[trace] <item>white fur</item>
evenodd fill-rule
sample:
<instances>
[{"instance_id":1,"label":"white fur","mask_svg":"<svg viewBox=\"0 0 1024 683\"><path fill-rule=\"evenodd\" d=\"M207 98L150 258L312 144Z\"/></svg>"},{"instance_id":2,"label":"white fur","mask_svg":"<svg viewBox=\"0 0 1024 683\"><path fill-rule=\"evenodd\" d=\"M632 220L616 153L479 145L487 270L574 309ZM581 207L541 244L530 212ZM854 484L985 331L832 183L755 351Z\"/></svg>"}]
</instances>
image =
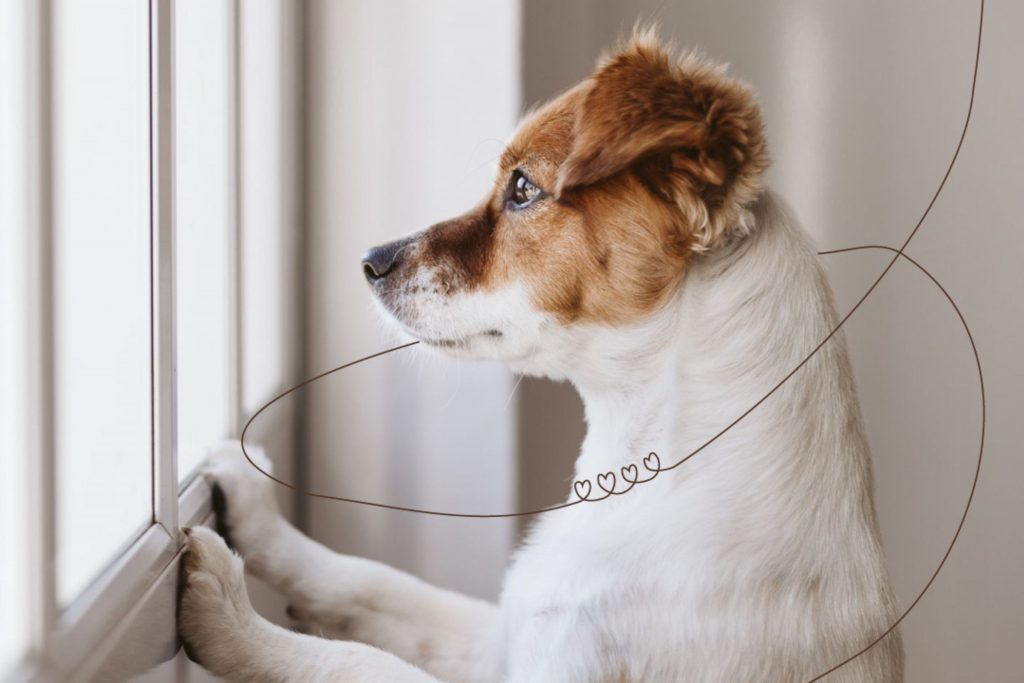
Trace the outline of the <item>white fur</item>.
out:
<instances>
[{"instance_id":1,"label":"white fur","mask_svg":"<svg viewBox=\"0 0 1024 683\"><path fill-rule=\"evenodd\" d=\"M232 449L214 459L209 476L225 488L232 536L253 570L287 593L304 628L377 646L426 671L421 680L379 650L278 632L280 648L262 621L250 615L225 637L218 599L186 595L183 635L189 643L205 643L203 663L231 678L231 669L219 664L250 656L246 671L288 671L278 665L284 657L301 673L283 675L286 680L310 680L320 661L343 681L414 680L510 683L806 681L872 642L896 617L872 502L870 461L843 339L837 335L764 404L689 461L620 497L549 513L540 519L510 567L500 605L491 605L435 588L383 565L333 553L295 531L276 514L266 487ZM689 454L761 398L817 344L837 322L830 292L810 242L774 197L766 192L754 208L755 227L731 246L696 259L673 300L652 318L629 329L561 325L523 305L523 292L506 292L450 309L446 330L409 330L422 333L502 329L502 338L466 342L477 354L505 358L517 370L571 379L585 400L588 432L577 463L577 477L593 480L656 451L665 467ZM902 681L902 648L895 634L835 673L826 681L890 683ZM241 584L234 565L203 551L200 569L223 583ZM254 637L267 639L260 649L245 646ZM193 534L191 543L212 544L206 535ZM371 665L388 674L357 673ZM502 296L510 306L494 308Z\"/></svg>"}]
</instances>

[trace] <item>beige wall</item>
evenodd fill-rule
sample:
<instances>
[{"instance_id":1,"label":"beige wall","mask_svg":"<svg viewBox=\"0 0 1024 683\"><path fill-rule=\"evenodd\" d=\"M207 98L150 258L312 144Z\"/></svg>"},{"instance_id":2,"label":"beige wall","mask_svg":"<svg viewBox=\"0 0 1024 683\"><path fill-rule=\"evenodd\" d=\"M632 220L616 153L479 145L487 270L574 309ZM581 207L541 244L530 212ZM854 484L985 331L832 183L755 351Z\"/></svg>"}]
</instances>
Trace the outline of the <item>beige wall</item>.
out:
<instances>
[{"instance_id":1,"label":"beige wall","mask_svg":"<svg viewBox=\"0 0 1024 683\"><path fill-rule=\"evenodd\" d=\"M524 1L524 92L527 104L549 96L587 73L599 52L639 20L656 15L663 34L732 64L733 72L754 84L762 101L774 158L769 183L787 197L823 249L873 243L898 246L913 227L942 176L957 140L966 110L977 28L976 3L772 1L718 0ZM1024 544L1022 540L1024 461L1020 458L1024 422L1017 417L1024 400L1024 324L1022 314L1024 232L1019 229L1024 146L1018 125L1024 113L1024 93L1019 84L1024 45L1019 39L1024 5L1010 0L989 0L974 117L960 160L933 212L907 250L950 290L972 327L986 372L988 419L984 469L966 528L944 571L904 625L910 683L1021 680L1023 668L1015 653L1024 639ZM932 285L910 266L897 266L846 327L875 458L877 500L889 561L901 602L914 599L943 554L966 500L976 460L980 416L978 388L970 348L952 310ZM565 389L534 383L519 395L544 409L521 409L521 443L554 443L524 471L525 483L567 476L571 454L564 444L579 439L579 425L542 422L543 414L579 408ZM886 257L877 252L826 258L844 312L884 267Z\"/></svg>"},{"instance_id":2,"label":"beige wall","mask_svg":"<svg viewBox=\"0 0 1024 683\"><path fill-rule=\"evenodd\" d=\"M494 164L514 124L519 108L518 3L465 0L383 2L310 0L307 19L307 168L308 256L307 285L307 372L313 374L395 343L373 307L359 261L365 249L465 212L490 188ZM474 512L514 509L515 451L513 377L499 365L432 359L420 348L355 368L318 385L306 394L307 484L316 491L407 506ZM305 517L310 534L335 548L385 561L439 584L490 598L497 594L515 528L510 521L451 520L310 499Z\"/></svg>"}]
</instances>

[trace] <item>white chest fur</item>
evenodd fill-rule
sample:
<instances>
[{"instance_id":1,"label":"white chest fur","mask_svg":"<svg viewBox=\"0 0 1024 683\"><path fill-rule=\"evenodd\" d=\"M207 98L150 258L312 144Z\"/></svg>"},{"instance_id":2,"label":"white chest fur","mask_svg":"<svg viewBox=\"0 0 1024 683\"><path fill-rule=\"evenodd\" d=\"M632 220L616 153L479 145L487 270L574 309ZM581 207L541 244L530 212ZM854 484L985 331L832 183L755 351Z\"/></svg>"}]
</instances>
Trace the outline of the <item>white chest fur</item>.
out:
<instances>
[{"instance_id":1,"label":"white chest fur","mask_svg":"<svg viewBox=\"0 0 1024 683\"><path fill-rule=\"evenodd\" d=\"M872 506L870 461L842 338L838 335L769 399L687 463L620 497L549 513L536 526L509 573L502 601L509 681L752 681L809 679L867 644L889 626L895 615ZM758 230L732 253L694 268L673 305L634 332L638 357L616 332L619 348L603 348L601 334L588 329L578 366L566 371L584 396L589 432L577 464L577 478L590 478L636 462L653 449L668 466L693 451L760 399L829 332L836 319L829 291L808 240L769 195L757 208ZM901 647L894 636L833 675L832 681L899 681Z\"/></svg>"}]
</instances>

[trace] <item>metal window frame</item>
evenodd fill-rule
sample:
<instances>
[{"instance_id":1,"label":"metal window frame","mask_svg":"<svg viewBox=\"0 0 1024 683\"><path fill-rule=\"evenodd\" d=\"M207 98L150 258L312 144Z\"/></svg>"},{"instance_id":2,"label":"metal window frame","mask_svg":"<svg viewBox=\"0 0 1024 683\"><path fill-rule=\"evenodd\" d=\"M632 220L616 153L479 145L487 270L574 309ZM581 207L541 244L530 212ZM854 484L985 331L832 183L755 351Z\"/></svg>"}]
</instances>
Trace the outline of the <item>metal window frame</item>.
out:
<instances>
[{"instance_id":1,"label":"metal window frame","mask_svg":"<svg viewBox=\"0 0 1024 683\"><path fill-rule=\"evenodd\" d=\"M230 372L229 413L232 433L239 434L244 423L242 396L244 345L242 310L242 208L241 204L242 172L241 103L241 67L240 0L232 0L230 8L230 77L231 81L229 150L230 166L229 190L232 194L229 242L231 261L229 265L229 342L232 352Z\"/></svg>"},{"instance_id":2,"label":"metal window frame","mask_svg":"<svg viewBox=\"0 0 1024 683\"><path fill-rule=\"evenodd\" d=\"M29 137L27 162L29 231L27 262L27 276L29 280L28 361L27 387L29 482L31 509L28 514L30 529L30 561L32 570L30 656L36 656L45 649L46 639L57 617L55 556L56 550L55 484L53 349L53 312L52 113L52 9L50 0L28 3L27 22L28 79L27 92Z\"/></svg>"},{"instance_id":3,"label":"metal window frame","mask_svg":"<svg viewBox=\"0 0 1024 683\"><path fill-rule=\"evenodd\" d=\"M238 436L245 421L241 397L242 389L244 347L242 329L242 295L241 160L240 53L239 24L240 0L231 0L228 5L229 15L227 39L228 53L229 100L227 116L229 132L225 141L227 145L228 171L227 193L230 197L228 224L228 251L231 257L227 265L228 323L227 343L229 350L229 366L227 370L228 394L228 434ZM197 471L177 472L176 490L179 496L184 496L186 491L194 482ZM173 434L177 434L176 423ZM177 453L176 442L173 453ZM173 405L177 405L176 396Z\"/></svg>"},{"instance_id":4,"label":"metal window frame","mask_svg":"<svg viewBox=\"0 0 1024 683\"><path fill-rule=\"evenodd\" d=\"M175 107L174 0L150 0L150 165L151 255L152 461L153 519L173 540L178 537L177 404L175 211Z\"/></svg>"}]
</instances>

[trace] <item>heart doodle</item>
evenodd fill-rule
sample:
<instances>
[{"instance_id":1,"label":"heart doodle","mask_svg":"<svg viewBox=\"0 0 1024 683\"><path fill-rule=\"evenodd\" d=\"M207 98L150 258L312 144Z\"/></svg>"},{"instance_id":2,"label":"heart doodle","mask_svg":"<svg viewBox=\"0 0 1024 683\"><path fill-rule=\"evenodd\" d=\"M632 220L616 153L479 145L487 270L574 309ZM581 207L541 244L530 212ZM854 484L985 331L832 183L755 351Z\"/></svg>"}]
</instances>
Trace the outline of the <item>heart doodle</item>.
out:
<instances>
[{"instance_id":1,"label":"heart doodle","mask_svg":"<svg viewBox=\"0 0 1024 683\"><path fill-rule=\"evenodd\" d=\"M621 467L621 472L623 479L631 484L635 484L639 477L637 464L630 464L630 465Z\"/></svg>"},{"instance_id":2,"label":"heart doodle","mask_svg":"<svg viewBox=\"0 0 1024 683\"><path fill-rule=\"evenodd\" d=\"M614 492L615 487L616 477L613 471L597 475L597 483L600 488L609 494Z\"/></svg>"},{"instance_id":3,"label":"heart doodle","mask_svg":"<svg viewBox=\"0 0 1024 683\"><path fill-rule=\"evenodd\" d=\"M574 482L574 488L577 495L580 499L585 500L589 497L592 488L590 480L582 480Z\"/></svg>"},{"instance_id":4,"label":"heart doodle","mask_svg":"<svg viewBox=\"0 0 1024 683\"><path fill-rule=\"evenodd\" d=\"M646 469L652 472L656 472L660 471L661 465L659 456L655 452L651 452L648 456L643 459L643 464Z\"/></svg>"}]
</instances>

